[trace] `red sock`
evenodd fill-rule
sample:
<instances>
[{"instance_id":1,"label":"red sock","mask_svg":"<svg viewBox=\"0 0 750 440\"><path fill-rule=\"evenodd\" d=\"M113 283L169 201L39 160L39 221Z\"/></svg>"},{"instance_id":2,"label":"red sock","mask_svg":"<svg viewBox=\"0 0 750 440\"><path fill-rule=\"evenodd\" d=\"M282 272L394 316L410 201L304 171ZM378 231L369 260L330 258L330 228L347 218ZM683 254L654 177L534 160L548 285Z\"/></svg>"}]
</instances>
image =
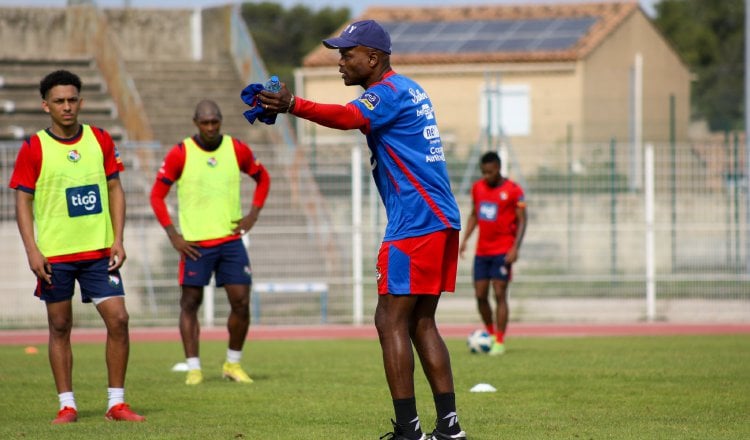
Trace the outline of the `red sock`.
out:
<instances>
[{"instance_id":1,"label":"red sock","mask_svg":"<svg viewBox=\"0 0 750 440\"><path fill-rule=\"evenodd\" d=\"M485 329L488 334L491 335L495 334L495 331L494 324L488 324L490 325L485 325Z\"/></svg>"},{"instance_id":2,"label":"red sock","mask_svg":"<svg viewBox=\"0 0 750 440\"><path fill-rule=\"evenodd\" d=\"M501 344L505 343L504 342L504 334L502 331L498 330L495 334L496 341Z\"/></svg>"}]
</instances>

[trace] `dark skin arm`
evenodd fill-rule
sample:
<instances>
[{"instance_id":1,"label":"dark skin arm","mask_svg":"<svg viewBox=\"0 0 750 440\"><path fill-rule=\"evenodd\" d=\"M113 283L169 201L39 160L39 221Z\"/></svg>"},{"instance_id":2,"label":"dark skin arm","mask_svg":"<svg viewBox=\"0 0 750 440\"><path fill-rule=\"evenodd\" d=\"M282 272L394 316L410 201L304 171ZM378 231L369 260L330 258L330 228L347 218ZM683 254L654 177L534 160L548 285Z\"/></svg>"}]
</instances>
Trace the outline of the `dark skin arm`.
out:
<instances>
[{"instance_id":1,"label":"dark skin arm","mask_svg":"<svg viewBox=\"0 0 750 440\"><path fill-rule=\"evenodd\" d=\"M511 264L517 261L519 252L525 233L527 221L526 220L526 211L525 207L516 207L516 215L518 222L518 228L516 234L515 241L513 246L507 253L505 259L506 264Z\"/></svg>"},{"instance_id":2,"label":"dark skin arm","mask_svg":"<svg viewBox=\"0 0 750 440\"><path fill-rule=\"evenodd\" d=\"M182 256L196 260L201 256L196 244L193 242L186 241L182 235L176 229L171 223L165 229L172 245Z\"/></svg>"}]
</instances>

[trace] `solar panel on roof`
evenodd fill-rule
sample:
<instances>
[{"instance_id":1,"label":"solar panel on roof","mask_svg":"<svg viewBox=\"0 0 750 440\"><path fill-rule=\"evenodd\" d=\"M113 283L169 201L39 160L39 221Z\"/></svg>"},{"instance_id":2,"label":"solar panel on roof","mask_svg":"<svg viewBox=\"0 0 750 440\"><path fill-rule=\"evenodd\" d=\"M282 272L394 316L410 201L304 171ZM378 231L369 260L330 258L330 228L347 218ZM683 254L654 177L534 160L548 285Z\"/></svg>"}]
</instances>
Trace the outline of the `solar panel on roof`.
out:
<instances>
[{"instance_id":1,"label":"solar panel on roof","mask_svg":"<svg viewBox=\"0 0 750 440\"><path fill-rule=\"evenodd\" d=\"M478 26L478 22L474 21L465 21L461 22L451 22L445 23L445 26L441 29L441 33L445 34L448 33L466 33L470 31L474 28Z\"/></svg>"},{"instance_id":2,"label":"solar panel on roof","mask_svg":"<svg viewBox=\"0 0 750 440\"><path fill-rule=\"evenodd\" d=\"M576 18L572 19L560 20L561 22L557 28L557 31L584 32L588 30L588 28L596 22L596 18L590 17L584 18Z\"/></svg>"},{"instance_id":3,"label":"solar panel on roof","mask_svg":"<svg viewBox=\"0 0 750 440\"><path fill-rule=\"evenodd\" d=\"M492 39L490 40L472 40L464 42L456 52L493 52L498 44L498 39Z\"/></svg>"},{"instance_id":4,"label":"solar panel on roof","mask_svg":"<svg viewBox=\"0 0 750 440\"><path fill-rule=\"evenodd\" d=\"M511 39L507 39L503 40L497 50L502 51L524 51L533 50L535 47L534 42L537 41L535 38L515 38Z\"/></svg>"},{"instance_id":5,"label":"solar panel on roof","mask_svg":"<svg viewBox=\"0 0 750 440\"><path fill-rule=\"evenodd\" d=\"M438 22L387 22L382 24L391 34L394 52L406 54L429 53L490 52L505 51L519 52L524 51L546 51L565 50L576 44L597 20L597 17L572 17L568 18L517 20L473 20Z\"/></svg>"},{"instance_id":6,"label":"solar panel on roof","mask_svg":"<svg viewBox=\"0 0 750 440\"><path fill-rule=\"evenodd\" d=\"M416 35L421 36L429 35L435 31L437 27L440 27L444 24L440 22L410 22L408 27L402 31L402 35L407 36L412 36Z\"/></svg>"},{"instance_id":7,"label":"solar panel on roof","mask_svg":"<svg viewBox=\"0 0 750 440\"><path fill-rule=\"evenodd\" d=\"M515 32L540 32L545 30L554 24L556 20L552 19L553 20L524 20L519 22L519 26Z\"/></svg>"},{"instance_id":8,"label":"solar panel on roof","mask_svg":"<svg viewBox=\"0 0 750 440\"><path fill-rule=\"evenodd\" d=\"M518 27L519 23L517 21L503 20L498 21L484 21L481 27L480 32L485 33L485 32L492 33L501 33L509 31L514 29Z\"/></svg>"},{"instance_id":9,"label":"solar panel on roof","mask_svg":"<svg viewBox=\"0 0 750 440\"><path fill-rule=\"evenodd\" d=\"M456 51L455 47L456 43L455 41L448 42L444 40L432 40L434 41L425 42L418 48L421 53L455 53Z\"/></svg>"}]
</instances>

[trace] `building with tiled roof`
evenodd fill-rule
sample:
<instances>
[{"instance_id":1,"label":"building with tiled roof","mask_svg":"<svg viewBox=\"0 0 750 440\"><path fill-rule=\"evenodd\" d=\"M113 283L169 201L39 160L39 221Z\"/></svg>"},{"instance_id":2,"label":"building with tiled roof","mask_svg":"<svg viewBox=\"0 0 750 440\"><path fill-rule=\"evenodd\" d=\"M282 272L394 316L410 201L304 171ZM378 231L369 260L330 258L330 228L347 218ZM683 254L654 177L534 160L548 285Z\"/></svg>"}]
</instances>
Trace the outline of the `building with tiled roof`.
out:
<instances>
[{"instance_id":1,"label":"building with tiled roof","mask_svg":"<svg viewBox=\"0 0 750 440\"><path fill-rule=\"evenodd\" d=\"M379 21L391 34L393 49L391 63L395 71L411 77L421 84L432 99L444 139L460 156L502 134L513 149L532 148L542 153L568 143L633 142L635 138L656 142L686 139L688 130L690 75L688 68L635 1L530 5L497 5L423 8L395 7L370 8L354 20L369 18ZM321 46L307 55L297 74L295 87L299 95L321 102L343 103L355 98L363 90L344 86L336 67L338 52ZM318 143L357 136L317 127L313 130L306 121L299 121L300 140Z\"/></svg>"}]
</instances>

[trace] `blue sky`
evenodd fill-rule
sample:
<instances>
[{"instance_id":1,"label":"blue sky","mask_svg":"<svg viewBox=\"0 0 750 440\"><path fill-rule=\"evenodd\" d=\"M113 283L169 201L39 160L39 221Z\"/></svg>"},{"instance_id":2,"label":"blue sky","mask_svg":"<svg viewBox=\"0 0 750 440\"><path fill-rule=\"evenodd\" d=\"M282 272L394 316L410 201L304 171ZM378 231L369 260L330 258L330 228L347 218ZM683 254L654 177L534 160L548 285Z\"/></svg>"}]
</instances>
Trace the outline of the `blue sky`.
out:
<instances>
[{"instance_id":1,"label":"blue sky","mask_svg":"<svg viewBox=\"0 0 750 440\"><path fill-rule=\"evenodd\" d=\"M360 15L368 6L428 6L471 5L494 4L534 4L579 2L583 0L467 0L447 0L443 1L429 0L274 0L288 7L297 4L304 4L314 9L318 9L326 6L337 7L349 7L353 16ZM127 5L140 8L184 8L213 6L240 2L236 0L96 0L97 4L103 7L123 7ZM49 6L60 7L66 5L68 0L0 0L0 6ZM638 0L648 14L653 16L653 5L660 0ZM261 0L253 0L254 3Z\"/></svg>"}]
</instances>

